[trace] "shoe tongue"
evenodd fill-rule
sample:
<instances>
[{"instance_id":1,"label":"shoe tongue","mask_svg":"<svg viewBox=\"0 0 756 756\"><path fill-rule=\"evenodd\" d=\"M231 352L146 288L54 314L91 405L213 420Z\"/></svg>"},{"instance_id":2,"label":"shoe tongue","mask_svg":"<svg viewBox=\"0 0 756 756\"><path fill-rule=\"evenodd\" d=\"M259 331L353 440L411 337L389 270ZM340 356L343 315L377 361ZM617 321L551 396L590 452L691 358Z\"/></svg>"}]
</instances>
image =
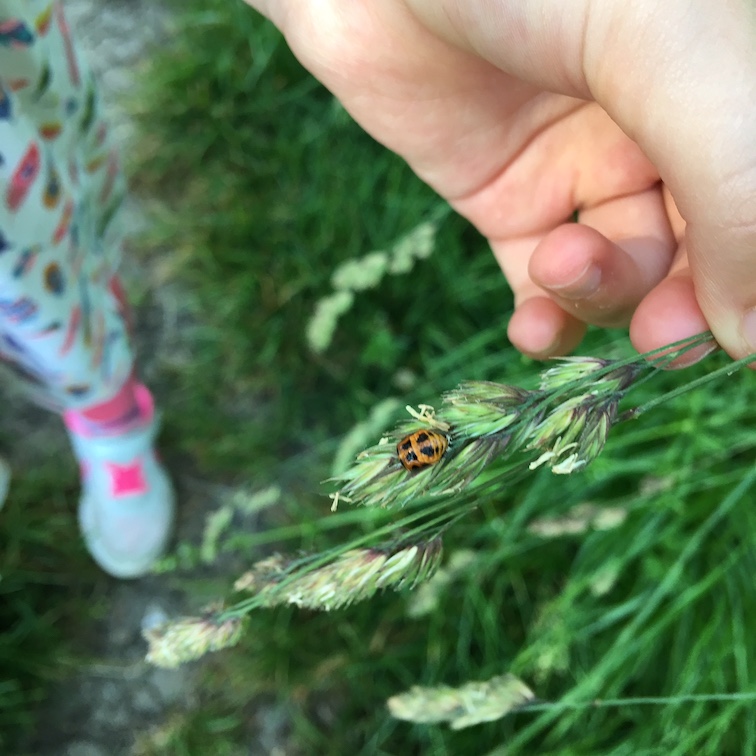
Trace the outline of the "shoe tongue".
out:
<instances>
[{"instance_id":1,"label":"shoe tongue","mask_svg":"<svg viewBox=\"0 0 756 756\"><path fill-rule=\"evenodd\" d=\"M151 450L156 432L156 423L152 422L132 429L125 433L91 436L69 431L69 435L76 455L80 462L90 460L111 461L123 464L131 461L137 456L146 454Z\"/></svg>"}]
</instances>

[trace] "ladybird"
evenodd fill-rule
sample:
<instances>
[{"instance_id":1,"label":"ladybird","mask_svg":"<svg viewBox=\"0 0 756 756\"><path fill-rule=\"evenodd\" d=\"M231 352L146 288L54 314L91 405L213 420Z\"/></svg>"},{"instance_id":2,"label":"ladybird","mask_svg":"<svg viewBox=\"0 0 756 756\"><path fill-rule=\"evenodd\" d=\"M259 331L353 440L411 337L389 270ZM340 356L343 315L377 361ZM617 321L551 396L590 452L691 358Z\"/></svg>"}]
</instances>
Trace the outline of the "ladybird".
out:
<instances>
[{"instance_id":1,"label":"ladybird","mask_svg":"<svg viewBox=\"0 0 756 756\"><path fill-rule=\"evenodd\" d=\"M436 464L443 456L448 448L449 440L445 434L432 430L418 430L403 438L397 445L397 453L402 464L407 471L419 470Z\"/></svg>"}]
</instances>

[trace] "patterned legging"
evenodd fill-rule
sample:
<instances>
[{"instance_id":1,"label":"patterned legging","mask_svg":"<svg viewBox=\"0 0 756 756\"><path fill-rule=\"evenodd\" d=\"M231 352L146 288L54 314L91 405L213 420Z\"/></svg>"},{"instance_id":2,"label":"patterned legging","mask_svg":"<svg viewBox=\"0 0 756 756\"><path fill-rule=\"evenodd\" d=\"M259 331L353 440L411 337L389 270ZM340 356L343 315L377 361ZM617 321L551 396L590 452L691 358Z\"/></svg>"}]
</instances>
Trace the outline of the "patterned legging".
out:
<instances>
[{"instance_id":1,"label":"patterned legging","mask_svg":"<svg viewBox=\"0 0 756 756\"><path fill-rule=\"evenodd\" d=\"M121 240L114 219L124 193L124 180L101 113L95 84L76 50L59 0L0 0L0 357L37 388L50 406L60 409L81 409L109 399L130 376L133 362L123 296L116 276Z\"/></svg>"}]
</instances>

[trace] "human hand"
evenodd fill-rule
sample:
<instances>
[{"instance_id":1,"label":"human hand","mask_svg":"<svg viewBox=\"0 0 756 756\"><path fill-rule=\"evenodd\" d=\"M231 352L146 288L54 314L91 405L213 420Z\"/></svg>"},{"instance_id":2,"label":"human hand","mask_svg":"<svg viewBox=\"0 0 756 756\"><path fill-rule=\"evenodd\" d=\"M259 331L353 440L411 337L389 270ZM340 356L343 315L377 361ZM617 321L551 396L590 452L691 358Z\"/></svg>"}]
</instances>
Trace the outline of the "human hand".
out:
<instances>
[{"instance_id":1,"label":"human hand","mask_svg":"<svg viewBox=\"0 0 756 756\"><path fill-rule=\"evenodd\" d=\"M339 98L351 115L378 140L405 158L414 170L485 234L514 292L516 309L509 325L509 339L523 352L539 359L564 353L578 345L587 324L630 327L631 339L639 351L657 348L710 328L723 348L736 359L756 351L756 14L748 0L712 4L705 0L627 1L482 0L246 0L277 24L301 62ZM685 356L686 365L711 350L704 346ZM577 210L579 223L569 222Z\"/></svg>"}]
</instances>

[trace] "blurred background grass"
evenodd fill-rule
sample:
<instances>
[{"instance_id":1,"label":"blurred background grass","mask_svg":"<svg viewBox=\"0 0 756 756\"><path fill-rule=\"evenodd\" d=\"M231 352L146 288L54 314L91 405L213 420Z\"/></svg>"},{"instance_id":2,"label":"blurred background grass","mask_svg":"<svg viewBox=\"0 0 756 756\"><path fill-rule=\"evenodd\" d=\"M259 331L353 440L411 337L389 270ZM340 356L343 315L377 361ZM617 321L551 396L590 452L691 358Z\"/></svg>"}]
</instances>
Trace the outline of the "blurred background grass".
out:
<instances>
[{"instance_id":1,"label":"blurred background grass","mask_svg":"<svg viewBox=\"0 0 756 756\"><path fill-rule=\"evenodd\" d=\"M290 719L290 752L346 754L575 753L627 754L756 753L754 620L754 549L752 375L744 371L656 408L639 420L616 428L603 455L585 473L559 477L543 471L484 497L444 542L447 554L472 548L474 559L439 591L429 612L415 615L412 595L391 595L329 615L286 610L258 612L241 647L209 659L196 712L172 722L159 747L143 744L141 753L243 753L261 701L280 701ZM147 201L152 223L137 252L162 280L180 282L181 309L193 320L185 359L167 359L159 366L166 448L213 481L259 489L275 483L282 493L266 517L268 533L234 532L234 548L251 563L272 546L324 548L347 536L325 520L329 503L320 489L341 439L388 396L403 404L433 401L464 378L532 384L539 367L517 354L505 340L511 295L482 237L454 214L442 215L431 259L358 295L327 351L317 357L306 347L305 330L318 301L331 292L330 274L343 262L392 245L439 210L440 202L403 164L362 133L329 94L298 65L275 30L242 4L215 0L185 0L178 13L180 29L147 64L134 102L141 124L139 148L130 158L134 189ZM25 648L24 667L3 661L16 685L6 709L12 716L41 694L52 657L66 637L48 619L74 611L76 594L50 585L50 575L88 570L81 558L53 548L55 525L32 520L49 509L14 507L21 523L0 522L4 590L19 599L0 608L10 618L29 617L24 632L0 640L0 656L10 648ZM414 684L458 684L507 672L518 674L545 701L565 700L577 707L522 713L462 732L392 721L384 700ZM558 516L587 501L601 507L623 507L628 515L618 527L548 539L527 528L536 517ZM660 376L630 395L636 405L726 363L717 355L692 370ZM590 333L580 353L610 358L632 354L624 331ZM55 508L56 479L53 475L13 494ZM19 566L9 533L45 564L42 578ZM207 590L206 575L196 570L169 577L189 592ZM592 700L648 697L670 700L594 707ZM719 693L743 694L739 700L714 700Z\"/></svg>"}]
</instances>

